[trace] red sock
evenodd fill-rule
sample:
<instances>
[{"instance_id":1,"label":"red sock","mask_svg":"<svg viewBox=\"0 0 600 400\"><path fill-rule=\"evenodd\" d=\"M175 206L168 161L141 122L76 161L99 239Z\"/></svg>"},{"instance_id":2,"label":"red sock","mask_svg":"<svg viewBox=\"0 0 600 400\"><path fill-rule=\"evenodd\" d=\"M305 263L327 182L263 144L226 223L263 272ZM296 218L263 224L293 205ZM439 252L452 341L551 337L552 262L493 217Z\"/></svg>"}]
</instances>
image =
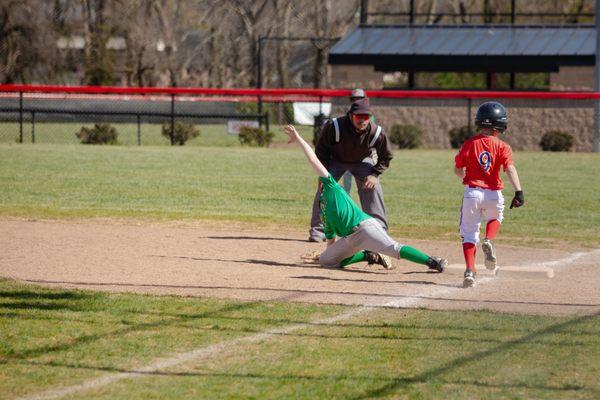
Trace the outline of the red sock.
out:
<instances>
[{"instance_id":1,"label":"red sock","mask_svg":"<svg viewBox=\"0 0 600 400\"><path fill-rule=\"evenodd\" d=\"M466 242L461 246L463 246L463 250L466 266L466 268L471 270L476 271L475 264L476 247L474 243L470 243Z\"/></svg>"},{"instance_id":2,"label":"red sock","mask_svg":"<svg viewBox=\"0 0 600 400\"><path fill-rule=\"evenodd\" d=\"M491 240L495 239L496 236L499 230L501 225L499 221L495 219L489 221L486 226L486 238L490 239Z\"/></svg>"}]
</instances>

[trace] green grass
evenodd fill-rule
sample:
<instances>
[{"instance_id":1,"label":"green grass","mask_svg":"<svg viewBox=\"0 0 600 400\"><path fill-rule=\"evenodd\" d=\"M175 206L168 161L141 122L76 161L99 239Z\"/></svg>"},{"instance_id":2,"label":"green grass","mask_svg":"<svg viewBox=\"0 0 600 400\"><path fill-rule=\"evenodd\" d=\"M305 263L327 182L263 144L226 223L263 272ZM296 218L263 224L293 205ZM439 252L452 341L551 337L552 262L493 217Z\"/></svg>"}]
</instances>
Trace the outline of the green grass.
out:
<instances>
[{"instance_id":1,"label":"green grass","mask_svg":"<svg viewBox=\"0 0 600 400\"><path fill-rule=\"evenodd\" d=\"M307 228L316 179L298 148L201 147L197 146L172 147L166 146L112 146L0 144L0 215L41 218L73 218L106 217L176 220L208 219L280 225L287 228ZM568 246L598 247L600 243L600 173L600 155L587 153L523 153L516 153L516 161L525 192L526 204L521 209L506 210L506 217L499 242L537 246ZM456 241L458 216L463 188L452 172L454 151L436 150L396 151L389 171L381 176L392 235L399 237ZM509 188L504 191L509 203L512 193Z\"/></svg>"},{"instance_id":2,"label":"green grass","mask_svg":"<svg viewBox=\"0 0 600 400\"><path fill-rule=\"evenodd\" d=\"M155 374L118 381L104 387L65 397L103 399L259 398L338 399L389 398L505 399L534 398L592 399L600 397L600 319L596 316L549 317L473 312L382 309L369 311L335 323L310 324L304 328L258 341L228 344L226 350L195 362L186 362ZM251 336L269 329L314 321L346 312L350 307L271 302L238 302L221 300L105 293L41 288L0 279L0 400L76 384L93 378L143 367L154 360L238 338Z\"/></svg>"},{"instance_id":3,"label":"green grass","mask_svg":"<svg viewBox=\"0 0 600 400\"><path fill-rule=\"evenodd\" d=\"M35 144L80 144L79 139L74 135L84 126L90 128L94 124L70 123L36 123L34 132ZM216 124L214 125L196 125L200 132L199 136L187 142L187 146L204 146L237 147L241 146L237 135L227 135L227 124ZM140 124L140 141L142 145L169 146L170 140L161 135L161 124ZM115 127L118 133L118 140L119 144L132 146L138 144L138 128L136 124L117 123L111 125ZM18 123L1 122L0 127L0 143L18 143L20 128ZM23 143L32 143L32 127L30 123L25 123L23 131ZM305 139L312 140L312 127L300 125L299 130ZM286 137L277 134L273 143L281 143L287 141ZM281 132L282 126L275 125L270 127L273 132Z\"/></svg>"}]
</instances>

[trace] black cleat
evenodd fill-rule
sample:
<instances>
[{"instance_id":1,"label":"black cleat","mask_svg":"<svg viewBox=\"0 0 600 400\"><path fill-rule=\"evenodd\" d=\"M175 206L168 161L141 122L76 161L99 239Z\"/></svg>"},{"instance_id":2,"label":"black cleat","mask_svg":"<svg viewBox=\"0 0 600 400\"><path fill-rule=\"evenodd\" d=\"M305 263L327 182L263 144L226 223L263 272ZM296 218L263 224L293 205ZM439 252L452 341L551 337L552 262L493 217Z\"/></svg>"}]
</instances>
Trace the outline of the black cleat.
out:
<instances>
[{"instance_id":1,"label":"black cleat","mask_svg":"<svg viewBox=\"0 0 600 400\"><path fill-rule=\"evenodd\" d=\"M444 272L445 269L448 263L446 259L435 257L431 257L427 260L426 265L427 265L429 269L434 270L440 273Z\"/></svg>"}]
</instances>

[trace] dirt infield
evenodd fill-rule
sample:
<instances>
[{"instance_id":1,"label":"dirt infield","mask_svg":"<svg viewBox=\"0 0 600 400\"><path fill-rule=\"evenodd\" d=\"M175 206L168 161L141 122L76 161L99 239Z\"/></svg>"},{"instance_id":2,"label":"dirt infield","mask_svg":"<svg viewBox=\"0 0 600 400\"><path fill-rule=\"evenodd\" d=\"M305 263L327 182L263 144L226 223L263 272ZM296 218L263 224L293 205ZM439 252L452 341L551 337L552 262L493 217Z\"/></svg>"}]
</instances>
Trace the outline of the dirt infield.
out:
<instances>
[{"instance_id":1,"label":"dirt infield","mask_svg":"<svg viewBox=\"0 0 600 400\"><path fill-rule=\"evenodd\" d=\"M499 264L509 267L511 272L494 277L481 266L478 285L471 289L462 289L462 271L454 267L443 274L429 273L421 266L404 261L396 261L397 268L389 271L361 263L349 269L324 269L300 259L301 254L324 248L324 244L308 243L304 231L287 231L212 223L156 223L132 221L96 220L66 221L35 221L0 218L0 276L48 286L123 292L228 298L244 300L274 300L358 305L416 307L436 309L484 309L509 312L549 314L596 313L600 311L600 277L597 260L600 255L600 250L574 250L567 252L552 250L498 246ZM410 244L432 254L447 257L451 264L462 264L462 253L458 243L405 240ZM555 275L552 279L529 271L534 267L552 268Z\"/></svg>"}]
</instances>

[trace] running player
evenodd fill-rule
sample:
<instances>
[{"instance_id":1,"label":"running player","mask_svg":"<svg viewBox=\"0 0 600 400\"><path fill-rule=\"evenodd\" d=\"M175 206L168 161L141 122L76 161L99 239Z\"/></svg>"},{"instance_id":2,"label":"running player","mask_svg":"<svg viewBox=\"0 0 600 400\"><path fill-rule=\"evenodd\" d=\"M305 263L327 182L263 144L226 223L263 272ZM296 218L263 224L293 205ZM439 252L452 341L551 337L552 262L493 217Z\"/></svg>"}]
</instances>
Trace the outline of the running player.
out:
<instances>
[{"instance_id":1,"label":"running player","mask_svg":"<svg viewBox=\"0 0 600 400\"><path fill-rule=\"evenodd\" d=\"M403 258L427 266L431 269L439 272L443 272L447 263L445 259L431 257L420 251L407 245L401 245L390 237L378 221L361 210L343 188L339 185L317 157L313 150L298 133L294 126L288 125L284 130L290 139L290 143L295 142L301 147L310 164L317 173L322 188L319 202L324 229L324 233L327 240L327 249L319 256L319 264L324 267L343 267L357 262L366 261L370 264L379 264L388 269L393 267L390 257L398 259ZM340 240L334 240L340 236Z\"/></svg>"},{"instance_id":2,"label":"running player","mask_svg":"<svg viewBox=\"0 0 600 400\"><path fill-rule=\"evenodd\" d=\"M503 105L497 102L487 102L480 105L477 111L475 122L478 131L477 135L465 141L455 158L454 172L462 181L465 186L460 217L460 232L466 267L463 284L464 287L471 287L475 285L476 269L475 264L476 246L479 241L479 232L484 211L487 220L486 227L486 236L482 243L482 249L485 255L485 265L487 269L495 270L497 263L495 247L492 242L496 237L503 219L504 203L504 198L502 194L503 182L499 175L502 167L515 191L510 208L523 206L524 202L524 196L517 171L513 163L511 147L496 136L505 132L507 125L507 112Z\"/></svg>"}]
</instances>

